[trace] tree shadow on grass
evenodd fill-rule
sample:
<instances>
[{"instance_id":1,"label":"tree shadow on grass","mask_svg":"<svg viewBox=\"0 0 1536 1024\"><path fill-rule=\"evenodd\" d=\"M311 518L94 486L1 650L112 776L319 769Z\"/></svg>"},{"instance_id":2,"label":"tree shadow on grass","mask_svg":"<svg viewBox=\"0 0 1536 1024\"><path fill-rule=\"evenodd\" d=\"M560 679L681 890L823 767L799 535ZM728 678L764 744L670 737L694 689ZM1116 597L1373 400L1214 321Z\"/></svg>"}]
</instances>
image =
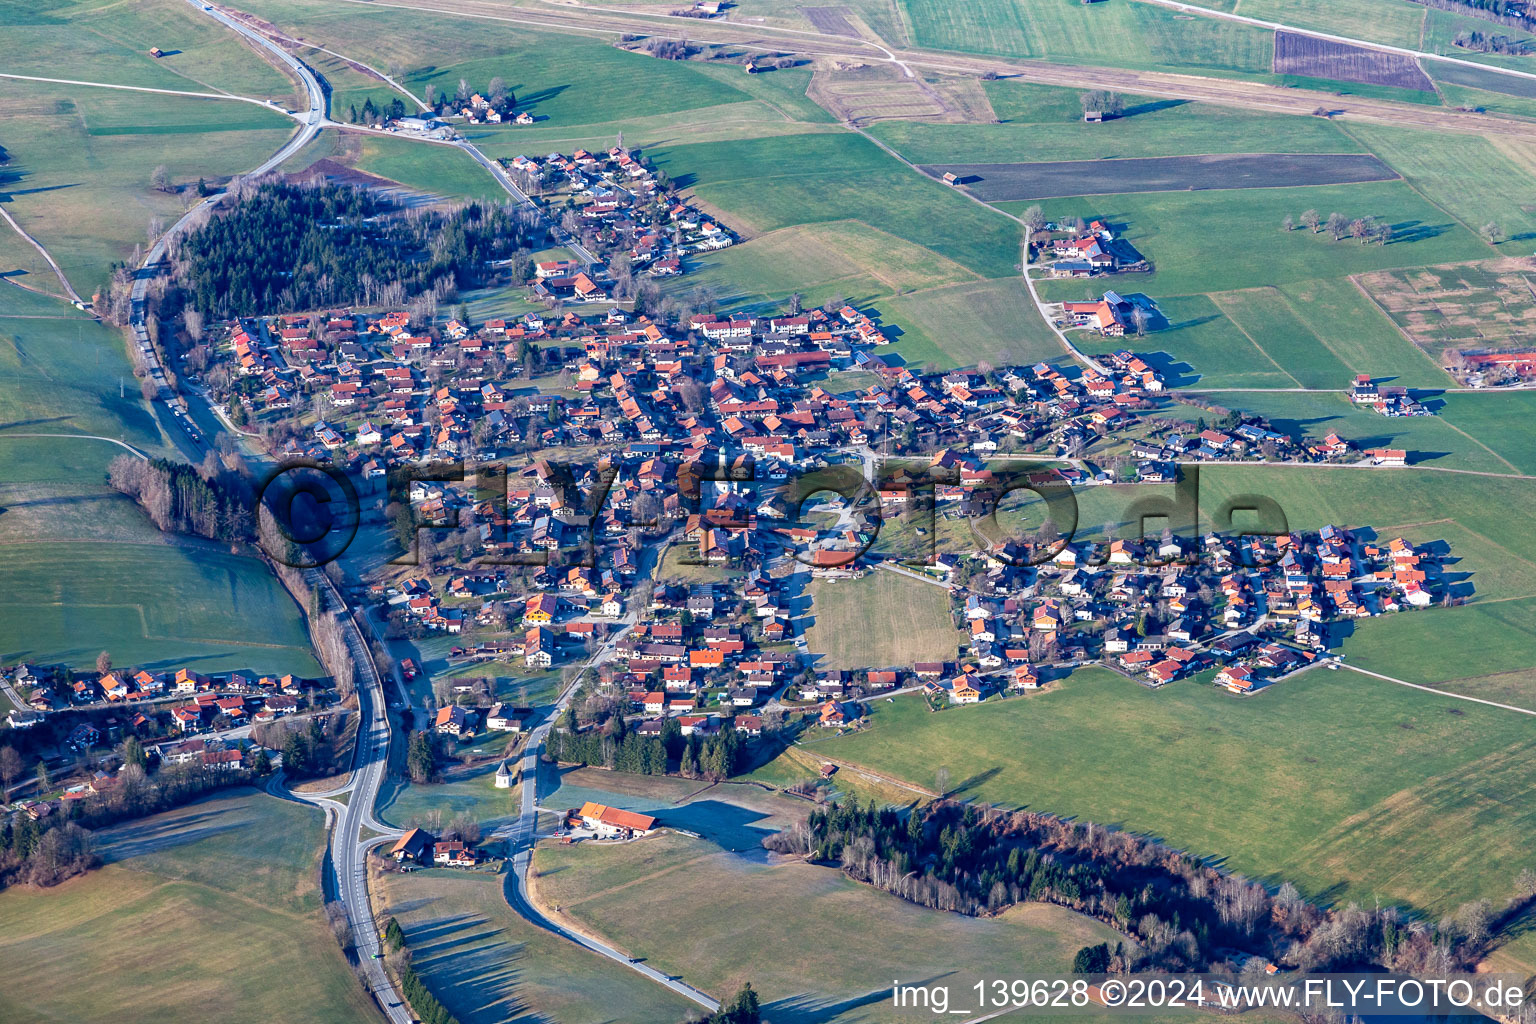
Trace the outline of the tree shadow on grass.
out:
<instances>
[{"instance_id":1,"label":"tree shadow on grass","mask_svg":"<svg viewBox=\"0 0 1536 1024\"><path fill-rule=\"evenodd\" d=\"M884 1019L878 1016L854 1017L845 1016L861 1009L873 1007L892 999L891 989L880 988L858 996L836 1001L808 992L778 1000L763 1006L763 1017L779 1024L822 1024L832 1020L871 1021ZM953 971L920 980L903 981L904 985L927 985L949 976Z\"/></svg>"}]
</instances>

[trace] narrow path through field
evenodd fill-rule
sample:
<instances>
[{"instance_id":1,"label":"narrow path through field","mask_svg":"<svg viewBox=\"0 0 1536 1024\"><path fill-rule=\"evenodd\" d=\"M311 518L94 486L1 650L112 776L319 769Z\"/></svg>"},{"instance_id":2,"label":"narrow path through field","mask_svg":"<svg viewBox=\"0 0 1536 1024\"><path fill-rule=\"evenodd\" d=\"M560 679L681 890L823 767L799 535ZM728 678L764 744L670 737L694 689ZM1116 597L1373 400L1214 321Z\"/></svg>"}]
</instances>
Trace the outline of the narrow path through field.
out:
<instances>
[{"instance_id":1,"label":"narrow path through field","mask_svg":"<svg viewBox=\"0 0 1536 1024\"><path fill-rule=\"evenodd\" d=\"M278 112L287 113L278 105L270 101L256 99L223 92L203 92L116 84L91 81L45 77L8 73L0 73L0 78L55 84L60 84L117 90L244 102L257 105Z\"/></svg>"},{"instance_id":2,"label":"narrow path through field","mask_svg":"<svg viewBox=\"0 0 1536 1024\"><path fill-rule=\"evenodd\" d=\"M1434 694L1489 706L1536 717L1536 710L1516 706L1456 693L1406 681L1382 674L1366 670L1353 665L1340 663L1342 667L1354 672L1399 685Z\"/></svg>"},{"instance_id":3,"label":"narrow path through field","mask_svg":"<svg viewBox=\"0 0 1536 1024\"><path fill-rule=\"evenodd\" d=\"M11 438L68 438L103 441L120 446L141 459L148 460L149 456L133 446L119 439L98 435L58 433L13 433L0 429L0 439Z\"/></svg>"},{"instance_id":4,"label":"narrow path through field","mask_svg":"<svg viewBox=\"0 0 1536 1024\"><path fill-rule=\"evenodd\" d=\"M83 306L87 304L85 300L80 297L68 280L60 266L44 246L18 223L4 207L0 205L0 215L12 229L39 252L51 268L71 300Z\"/></svg>"}]
</instances>

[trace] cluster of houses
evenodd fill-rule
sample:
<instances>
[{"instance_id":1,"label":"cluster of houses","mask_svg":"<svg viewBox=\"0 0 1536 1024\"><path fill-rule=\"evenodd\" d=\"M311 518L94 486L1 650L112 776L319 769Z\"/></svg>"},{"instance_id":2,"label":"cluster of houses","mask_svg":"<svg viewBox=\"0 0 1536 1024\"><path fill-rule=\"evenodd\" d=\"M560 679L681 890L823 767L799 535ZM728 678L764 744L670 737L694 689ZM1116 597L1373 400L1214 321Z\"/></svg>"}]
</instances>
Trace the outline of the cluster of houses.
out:
<instances>
[{"instance_id":1,"label":"cluster of houses","mask_svg":"<svg viewBox=\"0 0 1536 1024\"><path fill-rule=\"evenodd\" d=\"M1056 278L1081 278L1130 270L1144 271L1151 269L1145 258L1122 240L1116 238L1111 229L1101 221L1095 219L1081 231L1067 231L1058 236L1044 237L1037 243L1040 253L1049 253L1054 258L1048 265L1049 276Z\"/></svg>"},{"instance_id":2,"label":"cluster of houses","mask_svg":"<svg viewBox=\"0 0 1536 1024\"><path fill-rule=\"evenodd\" d=\"M1368 406L1381 415L1391 418L1407 416L1431 416L1433 412L1413 397L1407 388L1377 385L1367 373L1355 376L1348 393L1350 401L1358 405Z\"/></svg>"},{"instance_id":3,"label":"cluster of houses","mask_svg":"<svg viewBox=\"0 0 1536 1024\"><path fill-rule=\"evenodd\" d=\"M1397 537L1383 544L1368 534L1328 526L1314 534L1232 538L1211 534L1195 542L1168 535L1159 542L1112 541L1108 545L1066 544L1052 561L1036 567L1020 567L1002 551L990 552L985 578L973 578L961 603L971 643L952 683L931 679L934 692L946 687L953 703L974 703L993 690L1035 690L1051 668L1100 661L1153 687L1215 667L1217 684L1245 694L1321 658L1329 647L1329 623L1426 607L1449 597L1437 554Z\"/></svg>"},{"instance_id":4,"label":"cluster of houses","mask_svg":"<svg viewBox=\"0 0 1536 1024\"><path fill-rule=\"evenodd\" d=\"M12 713L14 727L37 725L46 713L67 708L80 709L121 704L142 705L151 703L167 705L173 728L179 732L196 732L217 720L232 725L269 721L297 712L307 693L317 684L291 674L279 676L258 676L242 673L207 675L185 668L170 672L140 670L113 670L103 673L73 673L62 667L45 668L24 663L7 672L8 679L26 691L26 708ZM132 721L136 731L147 719L141 708Z\"/></svg>"},{"instance_id":5,"label":"cluster of houses","mask_svg":"<svg viewBox=\"0 0 1536 1024\"><path fill-rule=\"evenodd\" d=\"M604 152L577 149L568 156L555 151L543 157L518 156L505 163L509 170L522 177L545 204L572 202L582 235L594 235L599 251L610 259L623 253L632 271L662 278L682 274L685 254L724 249L736 242L732 231L677 196L634 152L617 145Z\"/></svg>"},{"instance_id":6,"label":"cluster of houses","mask_svg":"<svg viewBox=\"0 0 1536 1024\"><path fill-rule=\"evenodd\" d=\"M438 709L434 717L433 728L436 733L461 740L471 739L480 733L482 729L497 732L521 733L528 727L533 715L533 709L529 707L518 707L503 703L496 703L487 708L469 707L457 704L446 705Z\"/></svg>"}]
</instances>

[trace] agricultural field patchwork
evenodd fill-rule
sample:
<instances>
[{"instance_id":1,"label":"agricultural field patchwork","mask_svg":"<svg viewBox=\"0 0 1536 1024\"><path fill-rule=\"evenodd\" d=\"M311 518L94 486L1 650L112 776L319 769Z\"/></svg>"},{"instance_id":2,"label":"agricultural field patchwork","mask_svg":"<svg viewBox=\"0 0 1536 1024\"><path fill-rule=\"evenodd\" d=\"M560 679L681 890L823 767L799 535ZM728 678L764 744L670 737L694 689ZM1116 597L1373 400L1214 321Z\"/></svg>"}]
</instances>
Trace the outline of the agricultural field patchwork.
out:
<instances>
[{"instance_id":1,"label":"agricultural field patchwork","mask_svg":"<svg viewBox=\"0 0 1536 1024\"><path fill-rule=\"evenodd\" d=\"M1442 361L1452 349L1521 349L1536 327L1536 281L1523 260L1500 260L1362 274L1357 280L1389 317L1432 357Z\"/></svg>"},{"instance_id":2,"label":"agricultural field patchwork","mask_svg":"<svg viewBox=\"0 0 1536 1024\"><path fill-rule=\"evenodd\" d=\"M781 138L661 147L648 154L655 165L707 203L759 233L793 225L854 219L937 253L984 277L1006 277L1018 262L1018 227L934 182L915 175L869 141L852 135L806 134Z\"/></svg>"}]
</instances>

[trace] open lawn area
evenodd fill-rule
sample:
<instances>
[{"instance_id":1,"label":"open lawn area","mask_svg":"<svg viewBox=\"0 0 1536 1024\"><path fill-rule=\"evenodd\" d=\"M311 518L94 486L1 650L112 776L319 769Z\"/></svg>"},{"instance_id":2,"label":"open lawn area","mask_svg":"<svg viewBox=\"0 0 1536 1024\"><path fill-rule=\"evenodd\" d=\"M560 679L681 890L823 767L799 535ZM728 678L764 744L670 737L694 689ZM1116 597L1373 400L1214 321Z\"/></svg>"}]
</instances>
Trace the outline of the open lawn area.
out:
<instances>
[{"instance_id":1,"label":"open lawn area","mask_svg":"<svg viewBox=\"0 0 1536 1024\"><path fill-rule=\"evenodd\" d=\"M1453 383L1452 378L1433 360L1409 341L1351 280L1343 279L1312 279L1283 285L1278 289L1287 299L1290 312L1353 373L1370 373L1374 379L1389 378L1394 385L1412 387L1440 387Z\"/></svg>"},{"instance_id":2,"label":"open lawn area","mask_svg":"<svg viewBox=\"0 0 1536 1024\"><path fill-rule=\"evenodd\" d=\"M1018 261L1019 227L902 165L869 141L855 135L822 133L696 145L663 146L649 151L655 165L720 212L726 222L756 234L796 225L852 219L933 251L982 277L1005 277Z\"/></svg>"},{"instance_id":3,"label":"open lawn area","mask_svg":"<svg viewBox=\"0 0 1536 1024\"><path fill-rule=\"evenodd\" d=\"M229 554L212 545L197 549L179 545L51 541L7 544L0 568L0 590L6 594L5 614L0 616L0 662L63 662L79 669L93 664L98 651L109 650L115 664L165 669L184 666L206 672L246 669L266 674L295 673L309 678L323 674L310 652L299 609L259 560Z\"/></svg>"},{"instance_id":4,"label":"open lawn area","mask_svg":"<svg viewBox=\"0 0 1536 1024\"><path fill-rule=\"evenodd\" d=\"M976 275L952 260L858 221L841 220L781 228L717 252L690 257L690 273L676 280L672 288L684 293L700 286L714 286L721 295L721 304L734 308L758 308L778 314L791 294L800 293L805 307L817 306L835 297L862 306L899 292L977 281Z\"/></svg>"},{"instance_id":5,"label":"open lawn area","mask_svg":"<svg viewBox=\"0 0 1536 1024\"><path fill-rule=\"evenodd\" d=\"M71 78L116 84L189 91L225 91L244 96L293 104L295 84L235 34L181 0L82 0L41 0L7 6L0 16L10 50L5 66L8 73ZM164 53L157 59L148 50L158 46ZM64 67L87 73L61 74Z\"/></svg>"},{"instance_id":6,"label":"open lawn area","mask_svg":"<svg viewBox=\"0 0 1536 1024\"><path fill-rule=\"evenodd\" d=\"M7 925L0 937L0 997L7 1020L22 1024L89 1024L152 1019L194 1019L219 1024L275 1019L303 1024L361 1024L376 1015L321 916L319 882L324 833L320 811L243 790L102 832L98 838L108 866L52 889L12 888L0 894L0 915ZM81 968L119 962L124 942L134 936L152 943L153 955L137 958L131 971Z\"/></svg>"},{"instance_id":7,"label":"open lawn area","mask_svg":"<svg viewBox=\"0 0 1536 1024\"><path fill-rule=\"evenodd\" d=\"M664 61L616 48L606 37L541 32L511 21L351 4L324 7L293 0L253 0L244 7L292 33L384 70L395 64L404 69L403 83L420 97L430 83L440 95L454 95L461 77L482 93L492 77L501 76L517 100L517 109L527 109L550 127L611 122L629 118L671 113L750 99L749 93L678 62ZM515 18L517 11L507 8L508 18Z\"/></svg>"},{"instance_id":8,"label":"open lawn area","mask_svg":"<svg viewBox=\"0 0 1536 1024\"><path fill-rule=\"evenodd\" d=\"M1498 248L1510 255L1529 255L1536 235L1536 210L1528 200L1533 180L1529 170L1504 155L1490 140L1476 137L1447 139L1444 135L1393 126L1369 125L1347 129L1423 194L1474 232L1491 222L1499 225L1505 239Z\"/></svg>"},{"instance_id":9,"label":"open lawn area","mask_svg":"<svg viewBox=\"0 0 1536 1024\"><path fill-rule=\"evenodd\" d=\"M507 201L507 195L486 170L466 153L454 147L369 135L361 141L361 152L355 163L358 170L392 180L413 189L441 196L449 200Z\"/></svg>"},{"instance_id":10,"label":"open lawn area","mask_svg":"<svg viewBox=\"0 0 1536 1024\"><path fill-rule=\"evenodd\" d=\"M727 995L748 980L763 998L765 1018L786 1024L838 1022L932 1019L931 1010L899 1011L888 1003L892 972L899 968L904 979L945 977L953 990L967 988L981 972L1063 972L1080 946L1113 939L1113 932L1091 920L1045 904L1023 905L994 918L974 919L924 909L848 880L837 870L794 861L769 864L760 856L741 856L683 836L662 834L627 845L544 847L535 853L533 882L540 901L651 964L713 994Z\"/></svg>"},{"instance_id":11,"label":"open lawn area","mask_svg":"<svg viewBox=\"0 0 1536 1024\"><path fill-rule=\"evenodd\" d=\"M924 362L929 370L972 365L985 361L995 366L1027 365L1044 360L1062 360L1066 354L1059 340L1039 314L1017 275L1003 278L910 292L881 303L884 320L915 331L913 338L902 337L893 349L909 363ZM930 356L915 335L932 344L939 354Z\"/></svg>"},{"instance_id":12,"label":"open lawn area","mask_svg":"<svg viewBox=\"0 0 1536 1024\"><path fill-rule=\"evenodd\" d=\"M0 98L7 110L6 148L11 158L6 170L13 183L6 209L54 255L77 290L86 297L106 282L110 263L131 257L135 245L143 243L152 217L167 225L180 216L199 176L213 183L253 168L279 148L293 132L290 119L247 103L160 95L148 104L140 94L0 79ZM150 177L161 164L183 193L164 193L150 188Z\"/></svg>"},{"instance_id":13,"label":"open lawn area","mask_svg":"<svg viewBox=\"0 0 1536 1024\"><path fill-rule=\"evenodd\" d=\"M444 783L419 785L414 783L393 781L385 786L377 803L377 812L381 821L403 828L426 824L427 815L435 811L441 813L445 821L462 814L471 814L487 834L500 825L516 819L520 811L520 788L516 786L500 790L494 787L495 762L467 777L459 777ZM498 734L502 740L510 739L510 734Z\"/></svg>"},{"instance_id":14,"label":"open lawn area","mask_svg":"<svg viewBox=\"0 0 1536 1024\"><path fill-rule=\"evenodd\" d=\"M1309 672L1248 700L1190 680L1152 691L1101 669L1079 671L1057 691L1036 699L1016 699L932 713L914 696L874 705L869 728L843 738L813 742L810 749L930 786L937 768L946 767L965 797L1053 812L1153 834L1175 846L1222 859L1229 869L1271 881L1292 880L1310 896L1332 902L1383 900L1437 913L1479 895L1502 901L1529 853L1523 838L1532 824L1536 777L1530 754L1536 743L1525 716L1416 691L1348 673Z\"/></svg>"},{"instance_id":15,"label":"open lawn area","mask_svg":"<svg viewBox=\"0 0 1536 1024\"><path fill-rule=\"evenodd\" d=\"M259 560L229 554L227 546L161 534L132 502L104 484L105 466L125 449L90 437L25 437L21 434L88 434L121 439L153 455L169 454L155 417L140 395L123 350L122 333L83 317L65 303L0 284L0 424L0 572L5 611L0 620L0 661L31 659L90 666L101 649L110 650L117 664L186 665L204 670L247 668L264 672L318 675L299 610Z\"/></svg>"},{"instance_id":16,"label":"open lawn area","mask_svg":"<svg viewBox=\"0 0 1536 1024\"><path fill-rule=\"evenodd\" d=\"M1353 0L1347 9L1325 0L1239 0L1235 8L1244 16L1282 23L1287 25L1409 48L1418 48L1425 10L1422 6L1402 0ZM1200 4L1215 8L1220 4Z\"/></svg>"},{"instance_id":17,"label":"open lawn area","mask_svg":"<svg viewBox=\"0 0 1536 1024\"><path fill-rule=\"evenodd\" d=\"M821 656L817 668L838 669L896 666L910 666L913 662L954 660L964 636L951 622L948 595L943 588L891 572L875 571L858 580L813 581L808 588L814 624L806 633L810 651Z\"/></svg>"},{"instance_id":18,"label":"open lawn area","mask_svg":"<svg viewBox=\"0 0 1536 1024\"><path fill-rule=\"evenodd\" d=\"M1364 148L1332 122L1321 119L1258 113L1183 101L1126 96L1123 116L1097 125L1082 122L1081 91L1009 80L983 83L1000 124L942 124L903 120L881 121L867 129L914 163L925 164L1107 159L1228 153L1360 153Z\"/></svg>"},{"instance_id":19,"label":"open lawn area","mask_svg":"<svg viewBox=\"0 0 1536 1024\"><path fill-rule=\"evenodd\" d=\"M1419 196L1405 181L1297 188L1138 194L1045 201L1042 205L1047 216L1058 221L1078 216L1104 220L1158 267L1154 275L1137 277L1137 289L1157 297L1280 285L1382 269L1486 258L1492 252L1474 233ZM1332 242L1326 232L1314 233L1302 227L1283 232L1282 221L1288 214L1297 222L1306 209L1316 209L1324 219L1334 211L1351 218L1371 216L1392 224L1395 239L1387 245L1361 244L1351 239ZM1083 281L1044 284L1045 297L1079 297ZM1006 203L1003 207L1019 214L1026 204ZM1221 258L1213 258L1212 246L1221 246Z\"/></svg>"},{"instance_id":20,"label":"open lawn area","mask_svg":"<svg viewBox=\"0 0 1536 1024\"><path fill-rule=\"evenodd\" d=\"M607 1024L613 1020L664 1021L683 1020L692 1004L622 966L525 922L506 904L503 889L506 877L486 873L438 869L382 876L384 916L394 915L404 929L415 967L429 987L462 1024L499 1024L506 1021L550 1020L566 1024Z\"/></svg>"},{"instance_id":21,"label":"open lawn area","mask_svg":"<svg viewBox=\"0 0 1536 1024\"><path fill-rule=\"evenodd\" d=\"M917 46L1019 58L1080 58L1090 52L1096 61L1134 68L1186 70L1192 66L1253 73L1268 73L1272 56L1272 34L1256 27L1210 19L1180 18L1169 9L1136 3L1082 4L1075 0L1002 0L981 4L947 4L937 0L899 0Z\"/></svg>"}]
</instances>

